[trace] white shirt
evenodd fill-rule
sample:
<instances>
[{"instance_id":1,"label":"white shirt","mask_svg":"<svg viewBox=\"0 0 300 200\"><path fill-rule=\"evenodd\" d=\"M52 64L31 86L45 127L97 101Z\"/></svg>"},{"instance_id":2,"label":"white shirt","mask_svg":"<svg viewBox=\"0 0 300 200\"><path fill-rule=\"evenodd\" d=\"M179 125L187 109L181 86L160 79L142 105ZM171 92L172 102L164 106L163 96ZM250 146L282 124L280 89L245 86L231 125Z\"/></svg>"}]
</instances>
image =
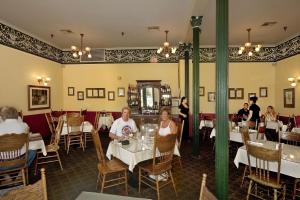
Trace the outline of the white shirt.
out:
<instances>
[{"instance_id":1,"label":"white shirt","mask_svg":"<svg viewBox=\"0 0 300 200\"><path fill-rule=\"evenodd\" d=\"M0 135L6 135L4 134L14 133L18 134L25 133L27 132L29 128L27 124L22 121L20 121L17 119L7 119L1 123L0 124Z\"/></svg>"},{"instance_id":2,"label":"white shirt","mask_svg":"<svg viewBox=\"0 0 300 200\"><path fill-rule=\"evenodd\" d=\"M170 127L171 121L170 121L167 127L163 128L162 125L162 121L159 129L159 135L162 136L167 136L165 135L171 134L171 128Z\"/></svg>"},{"instance_id":3,"label":"white shirt","mask_svg":"<svg viewBox=\"0 0 300 200\"><path fill-rule=\"evenodd\" d=\"M129 118L128 121L124 121L121 117L114 121L110 130L110 133L116 134L115 135L120 137L124 135L124 136L128 136L131 133L137 132L137 128L135 123L134 120L133 120Z\"/></svg>"}]
</instances>

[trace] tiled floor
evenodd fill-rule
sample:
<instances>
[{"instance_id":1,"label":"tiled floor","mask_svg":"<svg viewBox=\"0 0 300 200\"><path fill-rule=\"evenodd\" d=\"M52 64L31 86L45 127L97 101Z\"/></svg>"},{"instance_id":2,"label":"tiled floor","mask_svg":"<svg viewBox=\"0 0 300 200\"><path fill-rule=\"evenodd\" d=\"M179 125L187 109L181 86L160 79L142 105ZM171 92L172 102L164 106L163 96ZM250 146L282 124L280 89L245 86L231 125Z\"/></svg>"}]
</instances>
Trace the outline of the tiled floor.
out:
<instances>
[{"instance_id":1,"label":"tiled floor","mask_svg":"<svg viewBox=\"0 0 300 200\"><path fill-rule=\"evenodd\" d=\"M96 152L95 151L92 143L91 142L85 152L79 149L73 149L68 156L63 149L60 153L62 159L64 170L61 171L58 164L52 164L48 165L46 171L49 200L70 200L74 199L79 195L81 191L87 191L96 192L97 164ZM214 192L215 179L214 163L214 155L211 142L206 142L201 144L200 155L200 159L191 158L192 144L184 141L182 148L182 156L183 170L178 167L174 169L174 174L178 195L177 199L188 200L199 199L199 192L202 173L208 173L207 186ZM238 169L233 165L234 151L233 149L230 159L229 199L245 199L247 187L240 188L240 184L243 171L243 166ZM135 177L137 177L137 172L130 175L129 196L149 198L152 199L156 199L156 192L149 188L144 187L141 194L137 193L137 188L132 186L135 182ZM162 189L161 194L161 199L176 199L172 186ZM124 195L124 187L119 188L113 188L107 189L103 192L121 195ZM105 152L108 144L109 139L105 135L101 137ZM292 178L283 177L289 184L294 180ZM291 189L292 185L288 184L288 194L291 194ZM290 195L287 199L291 199Z\"/></svg>"}]
</instances>

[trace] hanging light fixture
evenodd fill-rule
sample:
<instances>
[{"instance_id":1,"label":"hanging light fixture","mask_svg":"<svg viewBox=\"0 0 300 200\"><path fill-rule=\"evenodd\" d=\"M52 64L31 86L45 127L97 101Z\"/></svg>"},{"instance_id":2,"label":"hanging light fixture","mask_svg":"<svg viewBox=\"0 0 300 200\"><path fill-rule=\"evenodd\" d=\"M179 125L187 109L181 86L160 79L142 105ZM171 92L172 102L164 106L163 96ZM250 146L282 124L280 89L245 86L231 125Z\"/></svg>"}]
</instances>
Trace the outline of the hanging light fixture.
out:
<instances>
[{"instance_id":1,"label":"hanging light fixture","mask_svg":"<svg viewBox=\"0 0 300 200\"><path fill-rule=\"evenodd\" d=\"M297 87L296 86L300 81L300 76L296 77L292 77L288 78L288 82L289 81L291 86L293 87Z\"/></svg>"},{"instance_id":2,"label":"hanging light fixture","mask_svg":"<svg viewBox=\"0 0 300 200\"><path fill-rule=\"evenodd\" d=\"M71 46L72 54L74 58L77 58L78 56L80 57L85 54L87 54L88 59L89 58L92 58L91 52L91 48L89 47L87 47L83 48L83 40L84 34L80 33L82 34L80 34L81 38L80 48L78 48L75 46Z\"/></svg>"},{"instance_id":3,"label":"hanging light fixture","mask_svg":"<svg viewBox=\"0 0 300 200\"><path fill-rule=\"evenodd\" d=\"M245 53L249 56L252 56L253 54L253 52L259 52L262 46L261 44L253 45L252 44L250 38L250 34L251 28L247 28L249 29L246 29L248 33L248 39L246 43L244 45L239 48L238 54L240 55L244 53Z\"/></svg>"},{"instance_id":4,"label":"hanging light fixture","mask_svg":"<svg viewBox=\"0 0 300 200\"><path fill-rule=\"evenodd\" d=\"M171 54L175 54L177 49L176 47L170 47L170 45L168 41L168 33L169 31L167 30L165 31L166 35L166 40L163 45L163 47L160 47L157 51L158 54L162 54L164 57L169 58Z\"/></svg>"}]
</instances>

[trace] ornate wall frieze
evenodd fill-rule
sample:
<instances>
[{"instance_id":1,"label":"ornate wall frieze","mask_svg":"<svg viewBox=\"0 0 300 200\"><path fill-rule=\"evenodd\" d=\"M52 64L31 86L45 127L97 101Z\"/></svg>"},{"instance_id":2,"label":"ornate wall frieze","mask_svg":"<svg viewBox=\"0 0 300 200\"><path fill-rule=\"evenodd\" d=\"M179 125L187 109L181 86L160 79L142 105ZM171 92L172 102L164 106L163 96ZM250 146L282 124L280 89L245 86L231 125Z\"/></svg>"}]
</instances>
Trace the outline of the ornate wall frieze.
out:
<instances>
[{"instance_id":1,"label":"ornate wall frieze","mask_svg":"<svg viewBox=\"0 0 300 200\"><path fill-rule=\"evenodd\" d=\"M48 44L10 27L4 24L0 23L0 44L7 46L29 53L54 61L63 64L79 64L81 63L79 58L73 58L71 51L63 51ZM184 51L186 50L186 46L180 46L177 51L176 54L172 55L167 59L156 53L157 49L109 49L105 50L105 62L98 62L101 63L147 63L151 62L168 63L177 63L179 60L184 58ZM274 62L296 55L300 53L300 35L296 37L280 44L274 47L263 47L259 53L255 53L252 57L245 55L238 55L238 47L229 47L229 62ZM199 54L200 54L200 63L213 63L216 59L216 48L200 48ZM192 58L192 47L188 48L190 58ZM86 62L90 64L95 62Z\"/></svg>"}]
</instances>

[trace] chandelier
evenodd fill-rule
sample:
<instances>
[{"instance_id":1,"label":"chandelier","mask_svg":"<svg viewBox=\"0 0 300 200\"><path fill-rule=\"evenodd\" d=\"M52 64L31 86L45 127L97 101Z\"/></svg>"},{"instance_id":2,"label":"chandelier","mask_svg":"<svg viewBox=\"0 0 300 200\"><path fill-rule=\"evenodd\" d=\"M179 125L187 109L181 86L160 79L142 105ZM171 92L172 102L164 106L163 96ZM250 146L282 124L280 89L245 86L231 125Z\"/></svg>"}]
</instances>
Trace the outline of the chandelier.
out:
<instances>
[{"instance_id":1,"label":"chandelier","mask_svg":"<svg viewBox=\"0 0 300 200\"><path fill-rule=\"evenodd\" d=\"M249 29L246 29L248 33L248 39L246 43L245 43L243 47L242 45L239 49L238 54L240 55L244 53L248 55L248 56L252 56L254 51L257 52L259 52L262 46L261 44L253 45L252 44L250 40L250 34L251 28L247 28Z\"/></svg>"},{"instance_id":2,"label":"chandelier","mask_svg":"<svg viewBox=\"0 0 300 200\"><path fill-rule=\"evenodd\" d=\"M300 83L300 76L296 77L292 77L288 78L288 81L292 84L289 84L293 87L294 87L298 84L296 83Z\"/></svg>"},{"instance_id":3,"label":"chandelier","mask_svg":"<svg viewBox=\"0 0 300 200\"><path fill-rule=\"evenodd\" d=\"M170 45L168 41L168 37L167 39L168 33L169 31L167 30L165 31L166 35L166 40L163 45L163 47L160 47L157 51L158 54L162 54L164 57L169 58L170 56L170 54L175 54L175 53L177 49L176 47L170 47Z\"/></svg>"},{"instance_id":4,"label":"chandelier","mask_svg":"<svg viewBox=\"0 0 300 200\"><path fill-rule=\"evenodd\" d=\"M92 48L88 47L83 48L83 40L84 34L80 33L82 34L80 34L81 38L80 48L78 48L75 46L71 46L72 54L74 58L77 58L79 56L81 57L82 55L87 54L88 59L89 58L92 58L91 51L90 53L91 49Z\"/></svg>"}]
</instances>

